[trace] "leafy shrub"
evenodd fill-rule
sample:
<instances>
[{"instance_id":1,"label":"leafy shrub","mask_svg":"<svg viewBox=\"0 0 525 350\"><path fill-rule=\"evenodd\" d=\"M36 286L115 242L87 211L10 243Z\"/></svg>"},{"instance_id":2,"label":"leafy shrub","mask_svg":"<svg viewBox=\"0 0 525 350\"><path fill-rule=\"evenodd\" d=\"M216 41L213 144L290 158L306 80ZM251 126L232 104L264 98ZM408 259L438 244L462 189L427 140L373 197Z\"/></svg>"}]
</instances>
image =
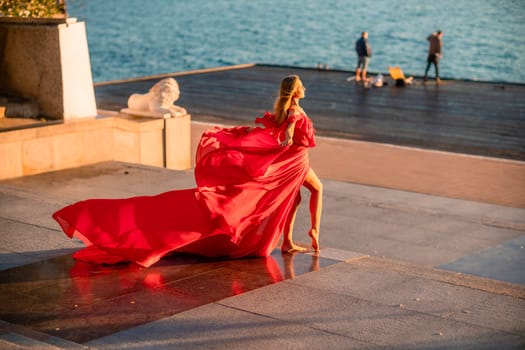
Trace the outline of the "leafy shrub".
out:
<instances>
[{"instance_id":1,"label":"leafy shrub","mask_svg":"<svg viewBox=\"0 0 525 350\"><path fill-rule=\"evenodd\" d=\"M0 16L13 17L47 18L54 17L64 17L66 13L65 8L65 0L0 0Z\"/></svg>"}]
</instances>

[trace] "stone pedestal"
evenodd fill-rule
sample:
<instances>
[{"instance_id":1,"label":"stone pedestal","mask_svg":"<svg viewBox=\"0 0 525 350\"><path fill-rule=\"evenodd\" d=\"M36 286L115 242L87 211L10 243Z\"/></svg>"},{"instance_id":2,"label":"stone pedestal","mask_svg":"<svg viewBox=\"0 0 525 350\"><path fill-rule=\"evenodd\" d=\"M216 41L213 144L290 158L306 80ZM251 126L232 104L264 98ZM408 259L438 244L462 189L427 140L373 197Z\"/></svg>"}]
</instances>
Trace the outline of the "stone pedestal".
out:
<instances>
[{"instance_id":1,"label":"stone pedestal","mask_svg":"<svg viewBox=\"0 0 525 350\"><path fill-rule=\"evenodd\" d=\"M191 122L191 115L186 113L185 115L175 117L171 117L170 114L166 114L144 111L139 111L128 109L121 109L119 116L121 119L134 120L138 123L155 125L153 124L163 123L163 131L162 138L158 139L163 141L162 151L156 155L163 156L162 164L145 163L143 159L139 160L141 164L145 164L163 166L170 169L179 170L184 170L192 168L192 153ZM148 152L148 156L144 159L156 158L155 152Z\"/></svg>"},{"instance_id":2,"label":"stone pedestal","mask_svg":"<svg viewBox=\"0 0 525 350\"><path fill-rule=\"evenodd\" d=\"M18 18L11 18L1 17L0 22L0 94L8 98L12 96L34 101L38 104L40 116L52 119L73 119L83 117L95 117L97 113L87 42L85 24L73 18L63 19L45 19L41 20Z\"/></svg>"},{"instance_id":3,"label":"stone pedestal","mask_svg":"<svg viewBox=\"0 0 525 350\"><path fill-rule=\"evenodd\" d=\"M166 162L165 167L170 169L179 170L184 170L192 168L191 145L191 116L187 114L183 116L174 118L165 119L165 158Z\"/></svg>"}]
</instances>

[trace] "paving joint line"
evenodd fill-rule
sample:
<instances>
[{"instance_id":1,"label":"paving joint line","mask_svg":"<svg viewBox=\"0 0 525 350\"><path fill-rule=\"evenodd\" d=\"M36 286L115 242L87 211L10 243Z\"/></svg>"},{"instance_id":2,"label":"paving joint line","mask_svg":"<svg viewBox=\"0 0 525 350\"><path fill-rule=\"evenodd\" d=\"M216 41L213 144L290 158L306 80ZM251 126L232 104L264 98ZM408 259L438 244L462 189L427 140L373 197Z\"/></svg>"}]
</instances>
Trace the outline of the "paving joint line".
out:
<instances>
[{"instance_id":1,"label":"paving joint line","mask_svg":"<svg viewBox=\"0 0 525 350\"><path fill-rule=\"evenodd\" d=\"M525 286L474 275L457 272L431 267L426 267L396 260L378 257L370 257L366 259L361 259L350 264L378 269L386 269L421 278L427 279L478 290L484 291L490 293L525 299Z\"/></svg>"},{"instance_id":2,"label":"paving joint line","mask_svg":"<svg viewBox=\"0 0 525 350\"><path fill-rule=\"evenodd\" d=\"M295 325L300 326L322 332L322 333L339 336L346 338L353 339L359 341L364 342L375 345L379 345L378 344L357 338L352 337L347 335L331 331L310 326L305 326L300 322L294 321L278 318L263 314L236 307L230 305L224 304L219 301L214 304L234 310L253 315L261 317L275 321L282 322L291 325Z\"/></svg>"}]
</instances>

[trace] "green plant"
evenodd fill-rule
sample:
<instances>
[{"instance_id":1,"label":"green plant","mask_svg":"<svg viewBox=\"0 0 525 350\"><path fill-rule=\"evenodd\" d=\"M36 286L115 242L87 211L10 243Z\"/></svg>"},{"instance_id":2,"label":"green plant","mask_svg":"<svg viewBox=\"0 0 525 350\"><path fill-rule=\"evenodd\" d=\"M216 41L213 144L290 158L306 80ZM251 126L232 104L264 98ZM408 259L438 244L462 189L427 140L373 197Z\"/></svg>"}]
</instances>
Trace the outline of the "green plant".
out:
<instances>
[{"instance_id":1,"label":"green plant","mask_svg":"<svg viewBox=\"0 0 525 350\"><path fill-rule=\"evenodd\" d=\"M0 0L0 16L11 17L20 17L41 18L58 17L65 16L65 0Z\"/></svg>"}]
</instances>

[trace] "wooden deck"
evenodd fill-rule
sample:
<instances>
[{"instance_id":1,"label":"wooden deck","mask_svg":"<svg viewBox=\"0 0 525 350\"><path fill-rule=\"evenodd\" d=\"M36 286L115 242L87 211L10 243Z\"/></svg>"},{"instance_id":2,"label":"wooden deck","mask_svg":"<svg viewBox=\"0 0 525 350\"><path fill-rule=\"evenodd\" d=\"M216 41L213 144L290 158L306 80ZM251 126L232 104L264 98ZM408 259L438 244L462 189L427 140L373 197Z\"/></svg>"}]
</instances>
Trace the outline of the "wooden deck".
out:
<instances>
[{"instance_id":1,"label":"wooden deck","mask_svg":"<svg viewBox=\"0 0 525 350\"><path fill-rule=\"evenodd\" d=\"M460 81L445 81L438 87L432 82L401 88L390 85L379 88L366 88L361 84L346 80L351 73L347 72L258 65L247 65L242 67L194 72L177 73L160 76L116 82L100 83L95 86L98 109L117 110L125 108L129 94L137 92L144 93L157 81L170 75L178 81L181 91L181 96L177 104L183 106L191 113L193 120L198 120L248 124L267 110L271 110L281 79L288 74L299 74L307 90L302 105L312 119L319 135L400 145L525 161L525 85Z\"/></svg>"}]
</instances>

